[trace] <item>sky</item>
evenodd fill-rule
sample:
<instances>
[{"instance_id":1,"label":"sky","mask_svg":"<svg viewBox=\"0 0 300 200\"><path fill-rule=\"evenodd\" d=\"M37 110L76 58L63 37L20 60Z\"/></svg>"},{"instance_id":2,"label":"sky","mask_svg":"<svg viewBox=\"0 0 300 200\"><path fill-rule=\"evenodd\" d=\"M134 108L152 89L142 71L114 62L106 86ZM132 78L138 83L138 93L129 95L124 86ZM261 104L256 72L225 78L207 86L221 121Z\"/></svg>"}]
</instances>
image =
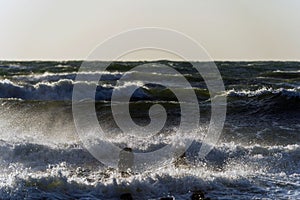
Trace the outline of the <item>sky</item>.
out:
<instances>
[{"instance_id":1,"label":"sky","mask_svg":"<svg viewBox=\"0 0 300 200\"><path fill-rule=\"evenodd\" d=\"M171 29L181 32L192 38L204 47L212 59L217 60L300 60L300 0L294 0L159 0L87 0L83 1L63 0L0 0L0 60L78 60L85 59L94 48L108 38L121 32L140 27L159 27ZM131 55L130 59L141 60L147 59L148 52Z\"/></svg>"}]
</instances>

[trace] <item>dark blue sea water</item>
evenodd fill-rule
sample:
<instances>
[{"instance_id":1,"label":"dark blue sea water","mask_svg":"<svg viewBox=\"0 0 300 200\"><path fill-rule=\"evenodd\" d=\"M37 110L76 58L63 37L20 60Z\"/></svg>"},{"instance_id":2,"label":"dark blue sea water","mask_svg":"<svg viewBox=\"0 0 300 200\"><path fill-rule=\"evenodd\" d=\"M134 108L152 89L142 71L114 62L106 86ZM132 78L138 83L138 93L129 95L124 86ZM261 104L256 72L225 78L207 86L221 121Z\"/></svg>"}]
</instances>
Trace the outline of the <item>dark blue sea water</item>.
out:
<instances>
[{"instance_id":1,"label":"dark blue sea water","mask_svg":"<svg viewBox=\"0 0 300 200\"><path fill-rule=\"evenodd\" d=\"M133 95L130 102L131 115L137 124L149 123L148 110L149 106L157 102L165 107L169 117L162 135L163 139L132 142L122 135L115 134L113 140L116 145L125 146L138 150L142 147L146 150L154 145L160 145L165 143L164 137L168 138L174 133L180 121L180 103L168 88L151 84L143 84L143 81L129 82L122 85L115 85L125 72L145 62L119 62L111 64L106 72L81 71L81 76L93 77L103 75L98 83L80 82L75 80L81 61L55 62L17 62L1 61L0 67L0 199L119 199L122 193L131 193L134 199L158 199L172 195L176 199L189 199L194 191L203 191L206 197L214 199L300 199L300 62L216 62L223 79L226 90L223 95L227 97L227 116L222 134L215 148L203 159L197 159L197 151L201 145L201 140L196 140L188 150L187 164L177 165L171 162L157 170L123 176L116 170L105 166L94 158L84 147L77 135L72 115L72 94L74 85L96 84L96 109L100 125L108 132L118 132L117 126L113 121L110 105L112 91L116 89L126 92L132 86L140 87ZM210 96L204 81L189 62L155 61L152 65L163 64L178 70L190 83L197 96L201 115L200 125L201 131L206 132L210 116ZM143 76L159 76L163 79L168 79L167 75L150 73Z\"/></svg>"}]
</instances>

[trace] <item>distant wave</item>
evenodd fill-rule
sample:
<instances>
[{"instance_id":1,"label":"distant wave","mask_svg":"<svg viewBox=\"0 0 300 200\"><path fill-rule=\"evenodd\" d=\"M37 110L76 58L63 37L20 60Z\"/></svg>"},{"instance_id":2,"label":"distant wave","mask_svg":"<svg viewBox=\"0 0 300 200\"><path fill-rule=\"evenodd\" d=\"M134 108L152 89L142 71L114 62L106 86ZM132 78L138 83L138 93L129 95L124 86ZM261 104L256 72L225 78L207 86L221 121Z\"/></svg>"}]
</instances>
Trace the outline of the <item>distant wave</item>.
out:
<instances>
[{"instance_id":1,"label":"distant wave","mask_svg":"<svg viewBox=\"0 0 300 200\"><path fill-rule=\"evenodd\" d=\"M255 90L238 90L232 89L227 91L227 95L230 97L254 97L266 95L271 94L277 94L288 97L300 97L300 87L292 89L288 89L282 88L275 89L271 88L263 87L262 88Z\"/></svg>"},{"instance_id":2,"label":"distant wave","mask_svg":"<svg viewBox=\"0 0 300 200\"><path fill-rule=\"evenodd\" d=\"M82 77L82 79L86 78L87 79L96 79L101 75L103 80L108 80L106 81L113 80L117 80L121 78L123 73L119 72L84 72L64 73L56 73L46 72L42 74L26 75L16 75L12 77L14 80L18 81L22 81L35 83L42 82L53 82L58 81L64 79L74 80L79 73L81 77Z\"/></svg>"},{"instance_id":3,"label":"distant wave","mask_svg":"<svg viewBox=\"0 0 300 200\"><path fill-rule=\"evenodd\" d=\"M261 76L266 77L276 78L289 79L293 79L300 78L300 70L292 70L288 71L282 70L276 70L274 71L261 74Z\"/></svg>"}]
</instances>

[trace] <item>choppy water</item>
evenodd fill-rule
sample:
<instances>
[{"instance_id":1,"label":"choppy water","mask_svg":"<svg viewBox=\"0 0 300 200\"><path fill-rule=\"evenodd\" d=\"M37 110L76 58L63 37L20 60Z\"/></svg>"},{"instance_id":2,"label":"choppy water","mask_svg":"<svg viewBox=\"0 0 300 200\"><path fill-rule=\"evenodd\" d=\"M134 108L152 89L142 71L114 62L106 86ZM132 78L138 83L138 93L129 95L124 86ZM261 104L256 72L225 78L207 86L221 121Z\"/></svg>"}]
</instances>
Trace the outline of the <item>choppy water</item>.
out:
<instances>
[{"instance_id":1,"label":"choppy water","mask_svg":"<svg viewBox=\"0 0 300 200\"><path fill-rule=\"evenodd\" d=\"M155 171L123 177L115 170L104 166L90 155L82 145L76 133L72 116L72 89L75 84L97 84L96 99L96 108L100 122L107 131L119 131L113 122L110 110L110 100L113 89L125 91L135 85L141 87L133 94L131 105L132 116L138 124L148 123L148 106L159 102L167 108L169 120L163 133L167 136L172 134L179 122L180 110L176 97L166 88L150 84L144 85L142 81L130 82L116 87L116 82L126 71L142 63L138 62L114 63L103 75L99 83L75 82L76 73L82 62L0 62L0 199L42 199L118 199L122 193L130 192L135 199L159 199L160 197L173 196L177 199L189 199L193 191L200 190L212 199L300 199L300 62L216 62L221 73L226 89L227 101L227 116L224 129L218 144L205 159L198 159L196 155L201 145L201 141L195 141L187 152L188 166L176 166L171 163ZM191 84L198 97L201 115L201 131L205 132L210 118L210 108L209 93L203 81L190 64L181 62L160 61L158 62L173 67L186 77ZM138 150L142 147L146 149L164 142L164 139L135 142L131 142L121 135L115 135L114 144L121 146L128 145ZM82 76L98 76L100 72L80 72ZM159 76L167 80L166 75L157 74L144 74L144 76Z\"/></svg>"}]
</instances>

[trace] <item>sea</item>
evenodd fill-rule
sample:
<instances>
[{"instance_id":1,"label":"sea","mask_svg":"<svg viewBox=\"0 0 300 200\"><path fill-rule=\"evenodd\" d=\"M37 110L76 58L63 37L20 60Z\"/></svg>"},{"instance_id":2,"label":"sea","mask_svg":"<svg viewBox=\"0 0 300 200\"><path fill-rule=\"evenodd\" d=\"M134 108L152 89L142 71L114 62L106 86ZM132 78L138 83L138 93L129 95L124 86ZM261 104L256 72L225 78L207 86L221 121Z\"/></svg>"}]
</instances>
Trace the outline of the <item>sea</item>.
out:
<instances>
[{"instance_id":1,"label":"sea","mask_svg":"<svg viewBox=\"0 0 300 200\"><path fill-rule=\"evenodd\" d=\"M211 97L203 77L193 66L193 62L161 60L157 61L125 61L111 62L105 72L84 70L78 71L83 61L0 61L0 199L118 199L122 198L143 199L190 199L195 192L202 191L206 198L215 199L300 199L300 62L268 61L235 62L223 61L214 62L221 74L225 87L224 95L227 100L226 118L222 132L216 144L207 156L200 159L198 152L202 142L196 135L200 133L206 134L211 116ZM196 138L183 157L184 161L178 164L175 159L141 172L130 171L125 174L114 168L106 165L92 156L78 135L74 122L72 108L73 87L77 84L96 84L95 99L95 108L99 123L106 132L112 132L113 144L122 148L128 146L134 151L149 151L167 144L167 138L174 134L180 123L180 103L174 94L166 87L154 84L144 84L143 80L130 82L119 85L117 83L123 75L133 69L141 64L149 64L154 66L165 65L178 71L190 84L196 95L200 111L199 130L189 133ZM140 141L129 140L125 133L118 129L111 111L111 99L113 90L122 90L125 94L132 86L138 87L130 99L130 114L136 124L143 125L149 123L149 107L154 104L161 104L166 109L168 120L157 138ZM81 76L102 76L98 83L79 82L75 79L79 72ZM167 80L169 75L150 72L146 76L158 76L163 80ZM105 65L109 62L93 61L100 65ZM202 62L194 62L201 66ZM107 149L106 155L111 155Z\"/></svg>"}]
</instances>

